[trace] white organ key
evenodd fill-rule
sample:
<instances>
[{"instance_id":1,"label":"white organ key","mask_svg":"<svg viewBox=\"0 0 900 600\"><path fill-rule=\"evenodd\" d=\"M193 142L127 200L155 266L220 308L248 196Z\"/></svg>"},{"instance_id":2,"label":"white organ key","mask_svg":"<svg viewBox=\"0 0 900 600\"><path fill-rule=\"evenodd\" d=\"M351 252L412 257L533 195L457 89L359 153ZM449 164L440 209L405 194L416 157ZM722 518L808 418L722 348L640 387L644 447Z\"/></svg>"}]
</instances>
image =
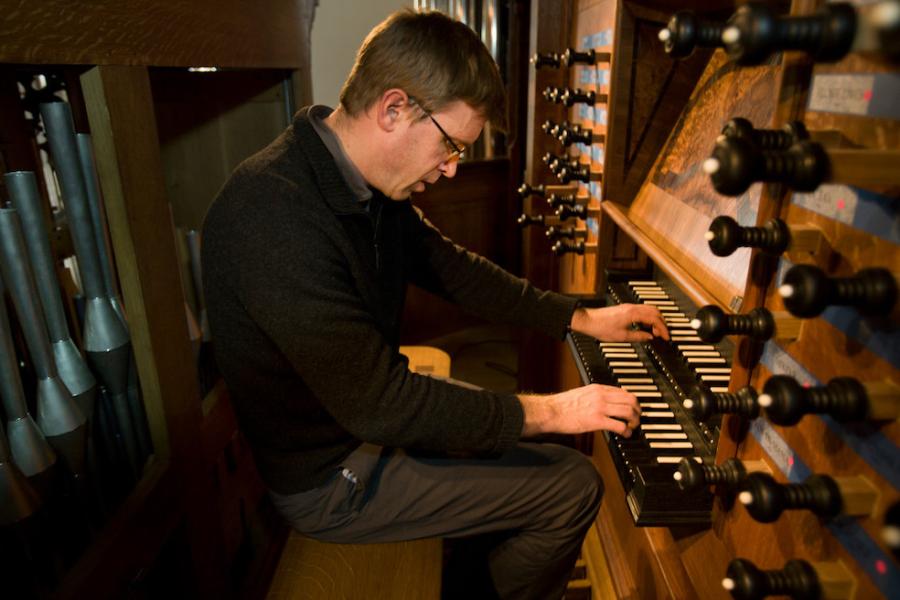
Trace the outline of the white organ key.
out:
<instances>
[{"instance_id":1,"label":"white organ key","mask_svg":"<svg viewBox=\"0 0 900 600\"><path fill-rule=\"evenodd\" d=\"M681 354L685 357L722 357L719 353L715 351L682 351Z\"/></svg>"},{"instance_id":2,"label":"white organ key","mask_svg":"<svg viewBox=\"0 0 900 600\"><path fill-rule=\"evenodd\" d=\"M683 440L687 439L686 433L645 433L644 436L647 439L679 439Z\"/></svg>"},{"instance_id":3,"label":"white organ key","mask_svg":"<svg viewBox=\"0 0 900 600\"><path fill-rule=\"evenodd\" d=\"M623 374L648 374L647 369L643 368L612 368L611 370L614 375Z\"/></svg>"},{"instance_id":4,"label":"white organ key","mask_svg":"<svg viewBox=\"0 0 900 600\"><path fill-rule=\"evenodd\" d=\"M648 286L655 287L659 287L659 283L655 281L649 280L651 281L645 280L631 280L627 282L629 286L636 287L644 287Z\"/></svg>"},{"instance_id":5,"label":"white organ key","mask_svg":"<svg viewBox=\"0 0 900 600\"><path fill-rule=\"evenodd\" d=\"M709 389L714 393L724 393L728 392L728 387L714 387L714 386Z\"/></svg>"},{"instance_id":6,"label":"white organ key","mask_svg":"<svg viewBox=\"0 0 900 600\"><path fill-rule=\"evenodd\" d=\"M631 343L627 342L598 342L600 348L624 347L631 347Z\"/></svg>"},{"instance_id":7,"label":"white organ key","mask_svg":"<svg viewBox=\"0 0 900 600\"><path fill-rule=\"evenodd\" d=\"M683 344L678 346L681 351L717 351L716 347L711 345L695 345Z\"/></svg>"},{"instance_id":8,"label":"white organ key","mask_svg":"<svg viewBox=\"0 0 900 600\"><path fill-rule=\"evenodd\" d=\"M660 305L656 307L658 308L658 310L664 315L668 313L676 312L679 310L677 307L664 305Z\"/></svg>"},{"instance_id":9,"label":"white organ key","mask_svg":"<svg viewBox=\"0 0 900 600\"><path fill-rule=\"evenodd\" d=\"M649 411L647 412L643 412L641 416L649 418L674 418L674 413L670 411Z\"/></svg>"},{"instance_id":10,"label":"white organ key","mask_svg":"<svg viewBox=\"0 0 900 600\"><path fill-rule=\"evenodd\" d=\"M674 306L676 305L674 301L668 300L647 299L644 303L648 304L660 306Z\"/></svg>"},{"instance_id":11,"label":"white organ key","mask_svg":"<svg viewBox=\"0 0 900 600\"><path fill-rule=\"evenodd\" d=\"M703 341L699 336L671 336L670 340L674 342L697 341Z\"/></svg>"},{"instance_id":12,"label":"white organ key","mask_svg":"<svg viewBox=\"0 0 900 600\"><path fill-rule=\"evenodd\" d=\"M682 431L682 426L677 423L672 424L641 424L640 428L644 431Z\"/></svg>"},{"instance_id":13,"label":"white organ key","mask_svg":"<svg viewBox=\"0 0 900 600\"><path fill-rule=\"evenodd\" d=\"M626 390L631 391L658 391L658 387L654 385L639 385L625 384L621 381L618 383L622 383L621 387Z\"/></svg>"},{"instance_id":14,"label":"white organ key","mask_svg":"<svg viewBox=\"0 0 900 600\"><path fill-rule=\"evenodd\" d=\"M697 367L694 371L699 374L731 374L731 368L720 367Z\"/></svg>"},{"instance_id":15,"label":"white organ key","mask_svg":"<svg viewBox=\"0 0 900 600\"><path fill-rule=\"evenodd\" d=\"M644 366L642 362L638 361L610 361L609 364L610 367L640 367Z\"/></svg>"},{"instance_id":16,"label":"white organ key","mask_svg":"<svg viewBox=\"0 0 900 600\"><path fill-rule=\"evenodd\" d=\"M643 402L638 405L643 409L668 409L669 405L664 402L649 402L643 403Z\"/></svg>"},{"instance_id":17,"label":"white organ key","mask_svg":"<svg viewBox=\"0 0 900 600\"><path fill-rule=\"evenodd\" d=\"M655 458L659 464L668 464L679 463L683 457L681 456L659 456ZM702 459L696 456L692 457L695 461L702 464Z\"/></svg>"},{"instance_id":18,"label":"white organ key","mask_svg":"<svg viewBox=\"0 0 900 600\"><path fill-rule=\"evenodd\" d=\"M652 384L653 382L652 378L618 378L618 383L623 385L626 384Z\"/></svg>"},{"instance_id":19,"label":"white organ key","mask_svg":"<svg viewBox=\"0 0 900 600\"><path fill-rule=\"evenodd\" d=\"M701 380L705 382L711 382L715 381L722 382L726 382L730 381L730 376L724 375L701 375Z\"/></svg>"},{"instance_id":20,"label":"white organ key","mask_svg":"<svg viewBox=\"0 0 900 600\"><path fill-rule=\"evenodd\" d=\"M726 359L721 357L715 358L711 358L697 357L691 356L686 358L688 363L711 364L725 364L727 363Z\"/></svg>"},{"instance_id":21,"label":"white organ key","mask_svg":"<svg viewBox=\"0 0 900 600\"><path fill-rule=\"evenodd\" d=\"M658 391L636 391L632 393L638 398L662 398L662 393Z\"/></svg>"},{"instance_id":22,"label":"white organ key","mask_svg":"<svg viewBox=\"0 0 900 600\"><path fill-rule=\"evenodd\" d=\"M693 447L690 442L650 442L649 445L651 448L672 449L692 449Z\"/></svg>"},{"instance_id":23,"label":"white organ key","mask_svg":"<svg viewBox=\"0 0 900 600\"><path fill-rule=\"evenodd\" d=\"M610 359L621 358L639 358L636 352L615 351L617 352L602 352L603 356Z\"/></svg>"}]
</instances>

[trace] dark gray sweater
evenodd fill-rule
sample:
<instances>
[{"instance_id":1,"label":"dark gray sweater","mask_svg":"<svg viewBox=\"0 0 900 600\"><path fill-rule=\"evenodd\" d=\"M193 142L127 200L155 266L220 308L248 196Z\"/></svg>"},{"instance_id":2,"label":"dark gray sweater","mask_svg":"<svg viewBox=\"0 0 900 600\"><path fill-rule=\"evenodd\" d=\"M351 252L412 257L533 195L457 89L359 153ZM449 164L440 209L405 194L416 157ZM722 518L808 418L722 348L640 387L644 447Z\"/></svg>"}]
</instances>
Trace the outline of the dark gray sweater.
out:
<instances>
[{"instance_id":1,"label":"dark gray sweater","mask_svg":"<svg viewBox=\"0 0 900 600\"><path fill-rule=\"evenodd\" d=\"M391 201L375 190L367 207L350 190L334 160L313 128L305 108L281 137L238 167L209 209L203 228L203 282L218 365L225 379L243 431L252 446L259 471L268 487L280 493L293 493L322 485L334 472L336 465L362 442L432 451L472 452L483 455L500 454L517 442L523 425L523 411L516 396L466 389L408 371L406 360L398 352L399 323L407 283L415 284L460 305L464 310L491 321L527 325L562 339L576 300L538 289L445 239L408 201Z\"/></svg>"}]
</instances>

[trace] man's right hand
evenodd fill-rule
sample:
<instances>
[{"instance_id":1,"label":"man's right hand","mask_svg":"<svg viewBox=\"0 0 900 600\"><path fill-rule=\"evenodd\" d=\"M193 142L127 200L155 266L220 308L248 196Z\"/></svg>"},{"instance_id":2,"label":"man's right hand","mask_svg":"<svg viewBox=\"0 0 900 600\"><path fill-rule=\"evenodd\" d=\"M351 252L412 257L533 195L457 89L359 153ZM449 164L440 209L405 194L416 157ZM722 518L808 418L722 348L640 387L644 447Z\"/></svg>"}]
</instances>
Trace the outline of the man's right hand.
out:
<instances>
[{"instance_id":1,"label":"man's right hand","mask_svg":"<svg viewBox=\"0 0 900 600\"><path fill-rule=\"evenodd\" d=\"M620 388L597 384L589 385L550 395L519 395L525 415L525 419L522 436L528 437L544 433L561 433L574 434L600 430L607 430L629 437L632 430L639 426L640 409L637 399L633 394Z\"/></svg>"}]
</instances>

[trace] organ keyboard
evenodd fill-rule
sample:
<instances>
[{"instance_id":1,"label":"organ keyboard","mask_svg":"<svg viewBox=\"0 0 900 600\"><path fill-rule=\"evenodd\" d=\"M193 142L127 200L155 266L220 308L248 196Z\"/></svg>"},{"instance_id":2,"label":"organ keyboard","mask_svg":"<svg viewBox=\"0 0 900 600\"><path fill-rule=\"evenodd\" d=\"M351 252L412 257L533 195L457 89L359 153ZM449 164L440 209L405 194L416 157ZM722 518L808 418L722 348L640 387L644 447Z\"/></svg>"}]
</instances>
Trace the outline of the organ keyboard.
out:
<instances>
[{"instance_id":1,"label":"organ keyboard","mask_svg":"<svg viewBox=\"0 0 900 600\"><path fill-rule=\"evenodd\" d=\"M717 413L704 421L696 419L683 405L699 385L713 392L726 392L730 375L731 345L727 339L717 344L705 344L689 326L693 305L671 284L652 280L611 277L608 289L608 303L646 303L659 308L670 331L671 342L656 338L648 342L600 342L588 336L572 332L567 338L583 382L618 386L631 392L637 397L642 411L640 425L629 438L608 432L603 433L627 497L627 506L636 525L644 526L709 524L713 498L705 488L682 492L673 477L682 458L687 457L702 463L713 464L721 419Z\"/></svg>"}]
</instances>

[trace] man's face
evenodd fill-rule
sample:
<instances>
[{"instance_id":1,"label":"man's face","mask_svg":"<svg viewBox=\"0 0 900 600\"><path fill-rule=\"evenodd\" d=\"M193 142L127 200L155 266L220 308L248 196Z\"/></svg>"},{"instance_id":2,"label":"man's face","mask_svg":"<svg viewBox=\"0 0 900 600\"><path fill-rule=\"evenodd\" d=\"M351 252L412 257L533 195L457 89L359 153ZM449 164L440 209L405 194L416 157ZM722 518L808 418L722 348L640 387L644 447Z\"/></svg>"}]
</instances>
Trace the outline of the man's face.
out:
<instances>
[{"instance_id":1,"label":"man's face","mask_svg":"<svg viewBox=\"0 0 900 600\"><path fill-rule=\"evenodd\" d=\"M386 189L381 191L394 200L405 200L414 192L423 192L426 184L433 184L442 176L451 177L455 175L459 157L453 154L454 147L468 146L476 141L486 121L479 113L463 102L457 101L430 115L434 120L428 118L417 104L408 106L408 126L401 132L392 164L392 173L388 175ZM449 137L449 142L440 129Z\"/></svg>"}]
</instances>

